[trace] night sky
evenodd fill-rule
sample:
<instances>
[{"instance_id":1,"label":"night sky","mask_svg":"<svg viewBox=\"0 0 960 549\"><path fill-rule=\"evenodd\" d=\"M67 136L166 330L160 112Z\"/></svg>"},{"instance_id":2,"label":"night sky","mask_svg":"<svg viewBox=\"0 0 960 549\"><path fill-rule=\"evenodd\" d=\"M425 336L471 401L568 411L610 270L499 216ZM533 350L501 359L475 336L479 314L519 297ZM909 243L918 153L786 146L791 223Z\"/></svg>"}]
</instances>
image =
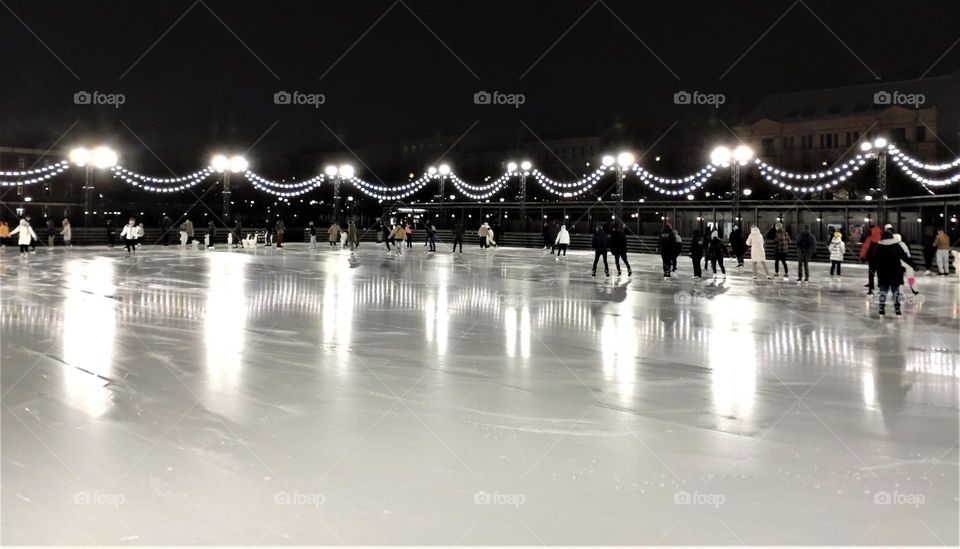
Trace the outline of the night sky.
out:
<instances>
[{"instance_id":1,"label":"night sky","mask_svg":"<svg viewBox=\"0 0 960 549\"><path fill-rule=\"evenodd\" d=\"M350 148L374 142L475 132L500 133L518 140L598 134L617 124L652 141L678 120L683 122L673 132L689 132L718 119L732 121L770 93L949 74L960 69L960 8L956 1L906 2L848 1L568 1L278 1L60 2L5 0L0 8L0 36L3 76L0 88L0 144L7 146L64 147L83 141L106 141L120 148L124 165L163 176L204 166L214 149L234 147L255 159L292 157L303 152L342 147L334 133ZM726 94L727 102L722 108L674 106L673 94L679 90ZM473 105L473 94L481 90L525 94L523 107ZM273 104L274 93L281 90L324 94L327 102L319 107ZM121 107L74 105L74 94L81 90L125 94Z\"/></svg>"}]
</instances>

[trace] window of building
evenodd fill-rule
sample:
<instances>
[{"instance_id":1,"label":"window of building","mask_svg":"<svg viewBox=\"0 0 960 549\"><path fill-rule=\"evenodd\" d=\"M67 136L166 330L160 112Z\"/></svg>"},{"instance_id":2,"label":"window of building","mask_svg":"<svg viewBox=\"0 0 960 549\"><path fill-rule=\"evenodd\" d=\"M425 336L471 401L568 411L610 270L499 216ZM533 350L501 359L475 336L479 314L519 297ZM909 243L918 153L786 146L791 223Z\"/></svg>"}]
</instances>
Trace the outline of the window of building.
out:
<instances>
[{"instance_id":1,"label":"window of building","mask_svg":"<svg viewBox=\"0 0 960 549\"><path fill-rule=\"evenodd\" d=\"M926 142L926 126L917 126L915 129L915 141L919 143Z\"/></svg>"},{"instance_id":2,"label":"window of building","mask_svg":"<svg viewBox=\"0 0 960 549\"><path fill-rule=\"evenodd\" d=\"M793 136L782 137L782 150L793 150L795 147L795 137Z\"/></svg>"},{"instance_id":3,"label":"window of building","mask_svg":"<svg viewBox=\"0 0 960 549\"><path fill-rule=\"evenodd\" d=\"M808 150L813 149L814 140L813 135L805 135L801 137L801 150Z\"/></svg>"},{"instance_id":4,"label":"window of building","mask_svg":"<svg viewBox=\"0 0 960 549\"><path fill-rule=\"evenodd\" d=\"M775 154L774 139L772 138L763 138L761 141L762 154L765 156L771 156Z\"/></svg>"}]
</instances>

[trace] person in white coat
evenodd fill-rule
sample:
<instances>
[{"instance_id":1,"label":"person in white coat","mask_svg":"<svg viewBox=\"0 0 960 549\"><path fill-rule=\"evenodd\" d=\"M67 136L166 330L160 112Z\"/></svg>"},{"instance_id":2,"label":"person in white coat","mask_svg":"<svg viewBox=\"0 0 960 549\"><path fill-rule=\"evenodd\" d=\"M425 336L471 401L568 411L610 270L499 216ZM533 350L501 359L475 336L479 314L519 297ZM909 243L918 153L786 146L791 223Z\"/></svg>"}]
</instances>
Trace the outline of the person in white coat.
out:
<instances>
[{"instance_id":1,"label":"person in white coat","mask_svg":"<svg viewBox=\"0 0 960 549\"><path fill-rule=\"evenodd\" d=\"M29 253L29 247L33 239L39 239L33 229L25 218L21 218L19 226L9 233L9 236L13 236L19 234L18 240L19 250L21 254L25 254Z\"/></svg>"},{"instance_id":2,"label":"person in white coat","mask_svg":"<svg viewBox=\"0 0 960 549\"><path fill-rule=\"evenodd\" d=\"M128 222L128 224L123 227L120 237L124 240L127 252L127 258L135 254L137 241L139 233L135 218L131 217Z\"/></svg>"},{"instance_id":3,"label":"person in white coat","mask_svg":"<svg viewBox=\"0 0 960 549\"><path fill-rule=\"evenodd\" d=\"M841 267L845 252L845 245L842 239L842 234L839 232L835 232L828 246L831 264L830 275L833 278L835 270L838 278L841 276Z\"/></svg>"},{"instance_id":4,"label":"person in white coat","mask_svg":"<svg viewBox=\"0 0 960 549\"><path fill-rule=\"evenodd\" d=\"M554 245L557 250L556 255L558 261L562 253L565 258L567 248L570 243L570 235L565 225L562 224L555 240Z\"/></svg>"},{"instance_id":5,"label":"person in white coat","mask_svg":"<svg viewBox=\"0 0 960 549\"><path fill-rule=\"evenodd\" d=\"M483 224L487 227L486 244L488 248L497 246L495 239L495 230L486 223Z\"/></svg>"},{"instance_id":6,"label":"person in white coat","mask_svg":"<svg viewBox=\"0 0 960 549\"><path fill-rule=\"evenodd\" d=\"M906 262L901 260L901 265L904 269L904 278L912 292L915 295L920 294L916 287L916 273L913 267L912 267ZM894 233L893 236L894 240L899 243L899 244L904 251L907 257L911 256L910 250L906 243L902 243L902 236L898 233Z\"/></svg>"},{"instance_id":7,"label":"person in white coat","mask_svg":"<svg viewBox=\"0 0 960 549\"><path fill-rule=\"evenodd\" d=\"M758 268L761 264L768 280L772 279L765 261L764 238L759 229L755 224L751 224L751 229L745 245L750 248L751 254L751 259L753 266L753 279L756 280L758 276Z\"/></svg>"},{"instance_id":8,"label":"person in white coat","mask_svg":"<svg viewBox=\"0 0 960 549\"><path fill-rule=\"evenodd\" d=\"M64 218L62 221L62 229L60 233L64 241L65 246L69 247L73 245L71 244L72 238L72 228L70 223L68 219Z\"/></svg>"}]
</instances>

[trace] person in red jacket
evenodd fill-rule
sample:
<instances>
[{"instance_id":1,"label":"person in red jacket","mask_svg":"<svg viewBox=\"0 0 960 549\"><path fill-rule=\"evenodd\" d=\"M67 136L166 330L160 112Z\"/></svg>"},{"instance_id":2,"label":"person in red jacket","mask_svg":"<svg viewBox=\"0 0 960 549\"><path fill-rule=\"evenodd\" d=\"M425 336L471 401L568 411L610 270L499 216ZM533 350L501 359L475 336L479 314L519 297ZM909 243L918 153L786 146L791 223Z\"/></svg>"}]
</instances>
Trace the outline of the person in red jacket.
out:
<instances>
[{"instance_id":1,"label":"person in red jacket","mask_svg":"<svg viewBox=\"0 0 960 549\"><path fill-rule=\"evenodd\" d=\"M874 262L870 260L868 255L870 248L880 242L882 232L879 226L872 226L869 235L863 243L860 250L859 257L863 260L868 260L868 283L866 286L868 289L868 294L872 294L875 286L876 268Z\"/></svg>"}]
</instances>

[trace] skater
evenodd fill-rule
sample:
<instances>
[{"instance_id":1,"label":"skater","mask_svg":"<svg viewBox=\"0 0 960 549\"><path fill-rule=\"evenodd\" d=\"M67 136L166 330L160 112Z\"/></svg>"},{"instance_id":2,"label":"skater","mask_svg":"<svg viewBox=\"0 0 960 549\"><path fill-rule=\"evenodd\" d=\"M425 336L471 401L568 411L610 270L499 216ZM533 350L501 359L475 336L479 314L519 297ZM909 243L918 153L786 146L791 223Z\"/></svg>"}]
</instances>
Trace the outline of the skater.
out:
<instances>
[{"instance_id":1,"label":"skater","mask_svg":"<svg viewBox=\"0 0 960 549\"><path fill-rule=\"evenodd\" d=\"M659 235L658 242L658 253L660 254L662 262L663 277L671 277L672 265L675 255L676 239L670 223L665 223Z\"/></svg>"},{"instance_id":2,"label":"skater","mask_svg":"<svg viewBox=\"0 0 960 549\"><path fill-rule=\"evenodd\" d=\"M498 247L495 237L496 234L494 228L488 225L487 226L487 247ZM496 228L499 230L499 227Z\"/></svg>"},{"instance_id":3,"label":"skater","mask_svg":"<svg viewBox=\"0 0 960 549\"><path fill-rule=\"evenodd\" d=\"M309 236L309 244L311 249L317 249L317 244L316 233L317 231L314 222L310 221L305 231L307 236Z\"/></svg>"},{"instance_id":4,"label":"skater","mask_svg":"<svg viewBox=\"0 0 960 549\"><path fill-rule=\"evenodd\" d=\"M598 225L592 239L591 246L595 252L595 256L592 268L592 276L596 277L596 271L598 262L601 257L603 258L605 276L610 276L607 258L607 256L609 245L609 237L601 225Z\"/></svg>"},{"instance_id":5,"label":"skater","mask_svg":"<svg viewBox=\"0 0 960 549\"><path fill-rule=\"evenodd\" d=\"M879 287L879 315L884 317L887 292L891 293L894 299L895 315L901 316L901 297L900 288L903 284L904 270L902 264L905 263L912 268L917 268L908 254L907 255L900 243L895 240L891 231L887 230L883 233L880 241L872 245L869 253L876 268L877 283Z\"/></svg>"},{"instance_id":6,"label":"skater","mask_svg":"<svg viewBox=\"0 0 960 549\"><path fill-rule=\"evenodd\" d=\"M215 248L214 243L215 242L216 228L212 219L208 224L205 237L205 242L207 250L211 250Z\"/></svg>"},{"instance_id":7,"label":"skater","mask_svg":"<svg viewBox=\"0 0 960 549\"><path fill-rule=\"evenodd\" d=\"M845 251L845 245L840 232L835 232L831 241L828 246L831 261L830 276L833 277L835 270L837 278L841 278L841 269Z\"/></svg>"},{"instance_id":8,"label":"skater","mask_svg":"<svg viewBox=\"0 0 960 549\"><path fill-rule=\"evenodd\" d=\"M551 227L550 223L544 222L541 233L543 241L543 249L546 250L550 245L551 240L550 239L550 231Z\"/></svg>"},{"instance_id":9,"label":"skater","mask_svg":"<svg viewBox=\"0 0 960 549\"><path fill-rule=\"evenodd\" d=\"M241 249L245 247L244 244L241 219L238 214L235 218L234 228L235 238L233 247L236 248L238 245Z\"/></svg>"},{"instance_id":10,"label":"skater","mask_svg":"<svg viewBox=\"0 0 960 549\"><path fill-rule=\"evenodd\" d=\"M796 244L798 249L798 277L797 282L809 282L809 260L816 254L816 240L810 231L809 225L804 225L802 230L798 236Z\"/></svg>"},{"instance_id":11,"label":"skater","mask_svg":"<svg viewBox=\"0 0 960 549\"><path fill-rule=\"evenodd\" d=\"M617 225L614 225L611 230L610 239L610 250L614 259L617 272L617 276L621 276L620 260L622 260L628 272L628 276L632 276L632 270L627 258L627 241L625 233L618 229Z\"/></svg>"},{"instance_id":12,"label":"skater","mask_svg":"<svg viewBox=\"0 0 960 549\"><path fill-rule=\"evenodd\" d=\"M106 222L106 234L108 243L108 247L114 247L115 243L115 232L113 219L109 218Z\"/></svg>"},{"instance_id":13,"label":"skater","mask_svg":"<svg viewBox=\"0 0 960 549\"><path fill-rule=\"evenodd\" d=\"M869 235L862 243L859 255L860 259L868 262L868 284L864 286L868 287L868 296L874 293L876 271L874 265L869 259L870 248L881 240L882 230L877 226L871 226Z\"/></svg>"},{"instance_id":14,"label":"skater","mask_svg":"<svg viewBox=\"0 0 960 549\"><path fill-rule=\"evenodd\" d=\"M742 231L739 225L735 225L730 235L729 240L732 251L737 260L737 268L744 268L744 257L749 244L746 244Z\"/></svg>"},{"instance_id":15,"label":"skater","mask_svg":"<svg viewBox=\"0 0 960 549\"><path fill-rule=\"evenodd\" d=\"M559 229L556 237L552 246L556 249L557 260L559 260L561 253L565 258L567 249L570 243L570 236L564 224Z\"/></svg>"},{"instance_id":16,"label":"skater","mask_svg":"<svg viewBox=\"0 0 960 549\"><path fill-rule=\"evenodd\" d=\"M932 226L926 226L922 239L923 257L926 276L933 275L933 263L936 251L936 248L934 243L936 238Z\"/></svg>"},{"instance_id":17,"label":"skater","mask_svg":"<svg viewBox=\"0 0 960 549\"><path fill-rule=\"evenodd\" d=\"M162 233L162 243L165 247L169 245L170 232L172 228L172 220L168 216L164 214L161 219L160 225L160 229Z\"/></svg>"},{"instance_id":18,"label":"skater","mask_svg":"<svg viewBox=\"0 0 960 549\"><path fill-rule=\"evenodd\" d=\"M677 272L677 261L679 257L682 253L683 243L682 238L679 233L675 228L673 232L675 243L674 254L671 261L671 272Z\"/></svg>"},{"instance_id":19,"label":"skater","mask_svg":"<svg viewBox=\"0 0 960 549\"><path fill-rule=\"evenodd\" d=\"M379 218L377 217L373 228L376 233L377 244L382 243L386 245L386 249L389 253L391 250L389 240L390 228Z\"/></svg>"},{"instance_id":20,"label":"skater","mask_svg":"<svg viewBox=\"0 0 960 549\"><path fill-rule=\"evenodd\" d=\"M938 230L937 235L934 241L934 246L936 250L936 261L939 275L945 276L949 276L949 260L950 240L942 228Z\"/></svg>"},{"instance_id":21,"label":"skater","mask_svg":"<svg viewBox=\"0 0 960 549\"><path fill-rule=\"evenodd\" d=\"M142 244L145 233L145 228L143 222L137 224L136 230L137 240L136 245L139 246Z\"/></svg>"},{"instance_id":22,"label":"skater","mask_svg":"<svg viewBox=\"0 0 960 549\"><path fill-rule=\"evenodd\" d=\"M437 230L434 224L430 223L427 228L427 235L429 246L428 252L436 252Z\"/></svg>"},{"instance_id":23,"label":"skater","mask_svg":"<svg viewBox=\"0 0 960 549\"><path fill-rule=\"evenodd\" d=\"M72 228L70 223L68 219L64 218L61 223L62 227L60 234L63 239L65 247L71 247L72 235Z\"/></svg>"},{"instance_id":24,"label":"skater","mask_svg":"<svg viewBox=\"0 0 960 549\"><path fill-rule=\"evenodd\" d=\"M458 219L454 224L452 231L453 235L453 246L452 253L457 251L459 245L459 251L462 255L463 249L463 244L464 226Z\"/></svg>"},{"instance_id":25,"label":"skater","mask_svg":"<svg viewBox=\"0 0 960 549\"><path fill-rule=\"evenodd\" d=\"M557 243L557 237L561 229L560 225L557 221L553 221L550 226L548 230L548 242L550 242L551 256L557 248L556 241Z\"/></svg>"},{"instance_id":26,"label":"skater","mask_svg":"<svg viewBox=\"0 0 960 549\"><path fill-rule=\"evenodd\" d=\"M701 261L704 255L705 249L708 244L705 237L702 223L698 223L691 237L690 250L690 256L692 261L694 273L692 278L698 280L702 278Z\"/></svg>"},{"instance_id":27,"label":"skater","mask_svg":"<svg viewBox=\"0 0 960 549\"><path fill-rule=\"evenodd\" d=\"M753 265L753 279L757 281L758 275L758 268L761 264L768 280L772 279L765 261L764 239L759 229L755 224L751 224L750 234L745 244L746 246L750 247L751 253L751 258Z\"/></svg>"},{"instance_id":28,"label":"skater","mask_svg":"<svg viewBox=\"0 0 960 549\"><path fill-rule=\"evenodd\" d=\"M55 239L58 232L56 229L55 223L52 219L48 218L46 221L47 241L49 251L53 251L55 244Z\"/></svg>"},{"instance_id":29,"label":"skater","mask_svg":"<svg viewBox=\"0 0 960 549\"><path fill-rule=\"evenodd\" d=\"M722 276L725 277L725 268L723 262L725 246L723 242L719 237L719 233L715 230L711 236L711 240L707 247L707 256L710 262L712 271L716 280L717 276L717 267L719 263Z\"/></svg>"},{"instance_id":30,"label":"skater","mask_svg":"<svg viewBox=\"0 0 960 549\"><path fill-rule=\"evenodd\" d=\"M480 242L480 246L482 250L488 247L487 244L488 238L489 228L486 222L483 222L477 232Z\"/></svg>"},{"instance_id":31,"label":"skater","mask_svg":"<svg viewBox=\"0 0 960 549\"><path fill-rule=\"evenodd\" d=\"M904 269L904 277L908 286L914 295L920 294L916 287L916 271L910 265L901 260L901 264ZM901 246L907 256L911 256L909 248L906 244L902 242L902 235L898 233L894 233L893 236L894 240Z\"/></svg>"},{"instance_id":32,"label":"skater","mask_svg":"<svg viewBox=\"0 0 960 549\"><path fill-rule=\"evenodd\" d=\"M181 226L181 232L185 234L185 240L184 244L192 244L194 241L195 232L193 223L189 219L185 219Z\"/></svg>"},{"instance_id":33,"label":"skater","mask_svg":"<svg viewBox=\"0 0 960 549\"><path fill-rule=\"evenodd\" d=\"M347 243L351 252L355 251L359 244L358 230L353 220L348 221L347 236Z\"/></svg>"},{"instance_id":34,"label":"skater","mask_svg":"<svg viewBox=\"0 0 960 549\"><path fill-rule=\"evenodd\" d=\"M124 240L125 245L127 252L127 257L135 256L136 249L137 233L136 220L132 216L128 221L128 224L124 226L120 235Z\"/></svg>"},{"instance_id":35,"label":"skater","mask_svg":"<svg viewBox=\"0 0 960 549\"><path fill-rule=\"evenodd\" d=\"M782 262L784 272L783 275L783 280L788 280L788 276L787 256L791 242L789 234L786 230L781 222L777 222L775 225L776 232L775 237L775 249L774 253L775 271L775 275L779 276L779 267Z\"/></svg>"},{"instance_id":36,"label":"skater","mask_svg":"<svg viewBox=\"0 0 960 549\"><path fill-rule=\"evenodd\" d=\"M328 229L328 240L330 247L335 247L340 240L341 228L337 222L333 222Z\"/></svg>"},{"instance_id":37,"label":"skater","mask_svg":"<svg viewBox=\"0 0 960 549\"><path fill-rule=\"evenodd\" d=\"M402 227L398 224L395 224L392 230L389 234L389 243L395 245L397 255L402 254L403 242L406 238L406 234Z\"/></svg>"},{"instance_id":38,"label":"skater","mask_svg":"<svg viewBox=\"0 0 960 549\"><path fill-rule=\"evenodd\" d=\"M282 248L283 246L282 244L285 232L285 227L284 222L279 218L275 226L276 240L276 248Z\"/></svg>"},{"instance_id":39,"label":"skater","mask_svg":"<svg viewBox=\"0 0 960 549\"><path fill-rule=\"evenodd\" d=\"M29 246L32 241L38 237L30 225L26 218L21 218L18 227L9 233L11 237L19 233L18 241L19 249L21 256L29 253Z\"/></svg>"}]
</instances>

